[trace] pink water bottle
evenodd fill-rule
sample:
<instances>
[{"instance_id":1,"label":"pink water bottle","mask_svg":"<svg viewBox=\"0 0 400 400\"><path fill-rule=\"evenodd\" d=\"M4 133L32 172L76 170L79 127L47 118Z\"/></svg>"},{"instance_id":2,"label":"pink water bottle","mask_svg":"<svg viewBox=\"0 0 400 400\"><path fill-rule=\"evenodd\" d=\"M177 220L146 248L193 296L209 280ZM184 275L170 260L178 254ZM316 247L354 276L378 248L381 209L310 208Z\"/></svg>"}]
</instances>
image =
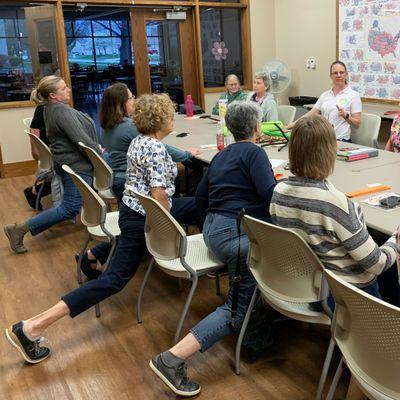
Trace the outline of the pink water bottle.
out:
<instances>
[{"instance_id":1,"label":"pink water bottle","mask_svg":"<svg viewBox=\"0 0 400 400\"><path fill-rule=\"evenodd\" d=\"M190 94L188 94L186 100L185 104L186 112L186 116L189 117L193 117L194 113L193 112L193 102L192 98Z\"/></svg>"}]
</instances>

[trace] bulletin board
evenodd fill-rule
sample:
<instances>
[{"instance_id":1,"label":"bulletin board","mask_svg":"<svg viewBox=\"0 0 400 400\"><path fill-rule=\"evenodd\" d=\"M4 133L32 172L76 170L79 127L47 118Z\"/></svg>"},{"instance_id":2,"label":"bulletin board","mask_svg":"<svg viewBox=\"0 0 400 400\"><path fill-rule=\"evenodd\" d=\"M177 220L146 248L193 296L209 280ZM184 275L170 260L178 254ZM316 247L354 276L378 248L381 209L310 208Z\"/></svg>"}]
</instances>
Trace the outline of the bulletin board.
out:
<instances>
[{"instance_id":1,"label":"bulletin board","mask_svg":"<svg viewBox=\"0 0 400 400\"><path fill-rule=\"evenodd\" d=\"M394 103L398 103L400 98L400 0L337 0L337 57L345 63L349 72L349 85L355 90L366 100Z\"/></svg>"}]
</instances>

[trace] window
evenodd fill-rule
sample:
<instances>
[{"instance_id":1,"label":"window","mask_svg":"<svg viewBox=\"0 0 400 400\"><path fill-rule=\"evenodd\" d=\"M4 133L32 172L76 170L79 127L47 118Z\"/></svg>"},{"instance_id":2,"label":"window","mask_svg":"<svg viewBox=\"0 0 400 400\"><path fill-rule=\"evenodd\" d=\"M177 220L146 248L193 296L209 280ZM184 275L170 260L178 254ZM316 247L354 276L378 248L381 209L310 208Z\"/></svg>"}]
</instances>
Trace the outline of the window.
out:
<instances>
[{"instance_id":1,"label":"window","mask_svg":"<svg viewBox=\"0 0 400 400\"><path fill-rule=\"evenodd\" d=\"M204 87L219 87L224 86L225 77L230 74L236 74L243 83L243 65L242 48L241 25L241 10L234 8L201 8L200 21L201 29Z\"/></svg>"},{"instance_id":2,"label":"window","mask_svg":"<svg viewBox=\"0 0 400 400\"><path fill-rule=\"evenodd\" d=\"M50 5L42 5L30 6L26 3L15 4L11 3L0 5L0 102L19 101L29 100L31 91L35 85L43 76L51 74L59 74L59 70L54 21L54 7ZM29 24L30 30L26 29Z\"/></svg>"},{"instance_id":3,"label":"window","mask_svg":"<svg viewBox=\"0 0 400 400\"><path fill-rule=\"evenodd\" d=\"M70 68L74 70L80 69L81 70L93 69L97 71L102 71L111 66L133 65L133 61L129 19L129 12L122 12L120 13L110 12L110 18L97 19L95 14L99 14L94 6L78 15L75 10L67 8L64 11L66 37ZM104 8L102 12L104 15Z\"/></svg>"}]
</instances>

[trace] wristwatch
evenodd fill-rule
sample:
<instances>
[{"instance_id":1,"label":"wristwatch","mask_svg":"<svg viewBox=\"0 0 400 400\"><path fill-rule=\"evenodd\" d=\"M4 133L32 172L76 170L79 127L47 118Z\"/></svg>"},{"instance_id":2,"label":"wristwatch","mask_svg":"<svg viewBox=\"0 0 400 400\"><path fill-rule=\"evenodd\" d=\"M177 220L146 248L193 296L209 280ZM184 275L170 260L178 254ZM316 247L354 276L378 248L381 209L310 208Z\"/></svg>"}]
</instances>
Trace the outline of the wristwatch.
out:
<instances>
[{"instance_id":1,"label":"wristwatch","mask_svg":"<svg viewBox=\"0 0 400 400\"><path fill-rule=\"evenodd\" d=\"M346 120L348 120L350 116L350 114L348 113L345 114L347 115L343 118Z\"/></svg>"}]
</instances>

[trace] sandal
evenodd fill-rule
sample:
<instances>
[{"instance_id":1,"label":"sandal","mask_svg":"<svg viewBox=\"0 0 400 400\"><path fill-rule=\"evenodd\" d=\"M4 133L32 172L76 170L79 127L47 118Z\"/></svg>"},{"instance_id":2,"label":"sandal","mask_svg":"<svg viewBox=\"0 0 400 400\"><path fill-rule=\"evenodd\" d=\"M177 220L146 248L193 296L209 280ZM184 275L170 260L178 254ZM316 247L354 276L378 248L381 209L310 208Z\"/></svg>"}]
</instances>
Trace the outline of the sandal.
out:
<instances>
[{"instance_id":1,"label":"sandal","mask_svg":"<svg viewBox=\"0 0 400 400\"><path fill-rule=\"evenodd\" d=\"M89 280L97 279L100 275L101 275L102 271L92 268L93 264L97 265L97 260L89 260L86 251L82 258L81 267L80 265L81 270ZM75 253L75 259L78 264L79 261L79 253Z\"/></svg>"}]
</instances>

